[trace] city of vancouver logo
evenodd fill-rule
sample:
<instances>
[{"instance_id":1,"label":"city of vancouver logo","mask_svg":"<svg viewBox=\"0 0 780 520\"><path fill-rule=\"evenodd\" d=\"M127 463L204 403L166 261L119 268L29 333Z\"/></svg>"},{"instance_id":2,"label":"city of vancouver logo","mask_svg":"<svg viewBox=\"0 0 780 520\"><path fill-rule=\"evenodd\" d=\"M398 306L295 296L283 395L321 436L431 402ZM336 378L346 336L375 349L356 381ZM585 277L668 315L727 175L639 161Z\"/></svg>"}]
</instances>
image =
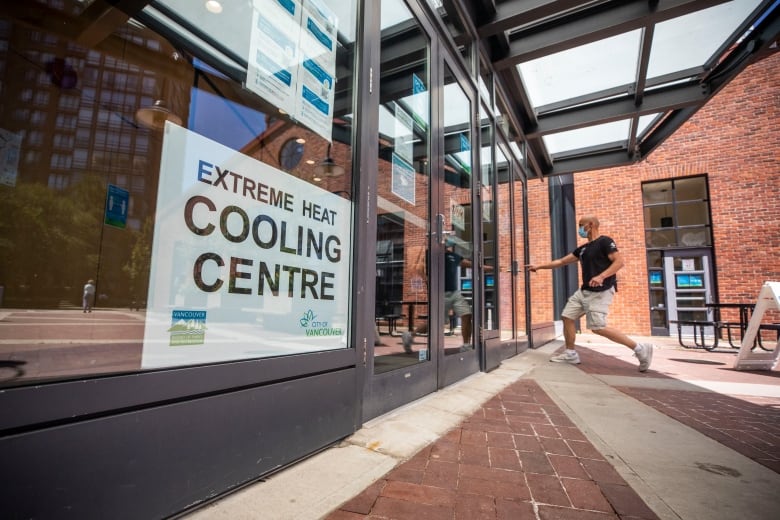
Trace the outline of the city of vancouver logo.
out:
<instances>
[{"instance_id":1,"label":"city of vancouver logo","mask_svg":"<svg viewBox=\"0 0 780 520\"><path fill-rule=\"evenodd\" d=\"M342 333L342 329L331 327L327 321L318 320L317 317L310 308L308 311L304 312L299 322L301 327L304 329L306 336L340 336Z\"/></svg>"},{"instance_id":2,"label":"city of vancouver logo","mask_svg":"<svg viewBox=\"0 0 780 520\"><path fill-rule=\"evenodd\" d=\"M206 324L206 311L176 310L172 310L171 328L167 330L170 334L170 346L195 345L204 344L205 340Z\"/></svg>"}]
</instances>

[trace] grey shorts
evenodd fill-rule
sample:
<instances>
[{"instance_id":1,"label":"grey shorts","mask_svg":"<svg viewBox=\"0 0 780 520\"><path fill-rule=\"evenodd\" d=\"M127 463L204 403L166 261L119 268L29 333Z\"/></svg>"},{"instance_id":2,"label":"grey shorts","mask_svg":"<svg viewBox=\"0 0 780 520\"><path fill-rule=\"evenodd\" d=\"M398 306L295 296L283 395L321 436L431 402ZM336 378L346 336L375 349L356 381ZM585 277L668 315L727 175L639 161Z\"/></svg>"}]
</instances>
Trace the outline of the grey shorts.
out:
<instances>
[{"instance_id":1,"label":"grey shorts","mask_svg":"<svg viewBox=\"0 0 780 520\"><path fill-rule=\"evenodd\" d=\"M444 292L445 300L444 298L445 308L445 319L448 319L450 310L453 310L455 314L459 317L464 315L468 315L472 313L471 306L469 302L460 291Z\"/></svg>"},{"instance_id":2,"label":"grey shorts","mask_svg":"<svg viewBox=\"0 0 780 520\"><path fill-rule=\"evenodd\" d=\"M605 328L607 325L606 320L607 314L615 292L615 288L611 288L605 291L584 291L580 288L570 297L561 314L564 317L574 320L579 319L582 315L586 315L586 327L591 330L597 330Z\"/></svg>"}]
</instances>

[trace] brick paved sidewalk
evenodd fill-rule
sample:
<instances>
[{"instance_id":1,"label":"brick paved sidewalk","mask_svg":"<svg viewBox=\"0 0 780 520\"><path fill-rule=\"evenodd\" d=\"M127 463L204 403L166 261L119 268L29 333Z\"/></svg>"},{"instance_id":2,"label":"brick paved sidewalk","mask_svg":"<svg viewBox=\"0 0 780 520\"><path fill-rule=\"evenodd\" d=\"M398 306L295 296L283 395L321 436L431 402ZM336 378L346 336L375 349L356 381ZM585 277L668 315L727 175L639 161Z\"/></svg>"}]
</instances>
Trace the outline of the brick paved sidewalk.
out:
<instances>
[{"instance_id":1,"label":"brick paved sidewalk","mask_svg":"<svg viewBox=\"0 0 780 520\"><path fill-rule=\"evenodd\" d=\"M361 493L326 516L327 520L374 519L476 520L483 519L509 520L536 519L547 520L654 519L658 518L534 380L521 380L511 385L487 402L474 414L456 428L394 469Z\"/></svg>"},{"instance_id":2,"label":"brick paved sidewalk","mask_svg":"<svg viewBox=\"0 0 780 520\"><path fill-rule=\"evenodd\" d=\"M694 384L678 389L635 387L613 384L614 388L632 397L780 474L780 398L729 394L699 388ZM578 349L583 362L577 367L590 375L602 376L630 374L643 379L690 381L706 381L748 384L766 387L780 386L780 374L776 371L737 371L732 368L736 352L711 352L670 348L657 349L651 369L643 374L631 374L635 361L623 348L590 344Z\"/></svg>"}]
</instances>

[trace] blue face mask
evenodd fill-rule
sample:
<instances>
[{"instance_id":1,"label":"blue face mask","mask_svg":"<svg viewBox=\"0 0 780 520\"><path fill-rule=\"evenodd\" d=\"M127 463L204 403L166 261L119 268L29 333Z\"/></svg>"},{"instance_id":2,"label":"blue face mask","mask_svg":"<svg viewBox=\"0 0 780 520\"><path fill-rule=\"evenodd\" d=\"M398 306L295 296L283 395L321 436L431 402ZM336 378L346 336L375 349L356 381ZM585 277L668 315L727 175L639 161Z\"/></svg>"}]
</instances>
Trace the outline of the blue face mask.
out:
<instances>
[{"instance_id":1,"label":"blue face mask","mask_svg":"<svg viewBox=\"0 0 780 520\"><path fill-rule=\"evenodd\" d=\"M581 238L588 238L588 234L584 226L580 226L578 230L578 233Z\"/></svg>"}]
</instances>

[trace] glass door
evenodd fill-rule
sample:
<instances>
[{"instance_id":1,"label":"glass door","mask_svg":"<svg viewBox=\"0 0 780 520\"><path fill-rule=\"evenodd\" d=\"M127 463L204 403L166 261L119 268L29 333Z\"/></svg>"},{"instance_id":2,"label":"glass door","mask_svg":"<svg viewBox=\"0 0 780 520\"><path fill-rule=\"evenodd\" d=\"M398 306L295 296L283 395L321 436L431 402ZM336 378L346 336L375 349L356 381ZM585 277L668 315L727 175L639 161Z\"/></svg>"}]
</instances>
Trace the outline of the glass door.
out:
<instances>
[{"instance_id":1,"label":"glass door","mask_svg":"<svg viewBox=\"0 0 780 520\"><path fill-rule=\"evenodd\" d=\"M429 258L432 252L431 201L433 184L431 180L431 106L430 29L423 26L402 0L382 0L380 15L380 54L379 73L373 84L379 87L376 207L376 277L374 311L375 327L373 354L366 364L369 372L364 403L364 419L369 419L435 390L437 383L432 341L436 336L430 334L431 281L437 272Z\"/></svg>"},{"instance_id":2,"label":"glass door","mask_svg":"<svg viewBox=\"0 0 780 520\"><path fill-rule=\"evenodd\" d=\"M441 227L438 248L438 263L443 269L437 292L438 300L431 322L433 329L442 339L443 362L439 370L439 386L443 387L479 369L476 354L477 337L474 325L480 323L482 298L483 274L478 265L474 248L476 223L482 209L474 207L474 198L473 145L474 141L473 90L463 88L467 83L458 70L444 59L443 64L443 84L440 115L443 152L439 157L436 204L436 225Z\"/></svg>"},{"instance_id":3,"label":"glass door","mask_svg":"<svg viewBox=\"0 0 780 520\"><path fill-rule=\"evenodd\" d=\"M496 147L497 202L500 209L496 212L499 232L497 236L498 253L497 284L496 292L501 346L501 358L505 359L521 352L527 345L527 334L525 329L526 315L524 264L524 214L523 210L524 192L521 171L512 154L505 146L500 145Z\"/></svg>"},{"instance_id":4,"label":"glass door","mask_svg":"<svg viewBox=\"0 0 780 520\"><path fill-rule=\"evenodd\" d=\"M502 324L501 305L512 307L511 298L505 299L503 304L499 302L500 278L498 266L502 256L507 250L512 235L507 233L502 243L499 230L511 230L511 222L498 221L499 207L508 207L508 201L498 199L497 171L493 153L495 138L494 124L484 104L480 103L480 134L482 146L480 155L481 165L478 190L481 209L481 246L483 277L481 288L483 296L481 328L482 343L484 354L482 362L483 369L488 371L498 367L501 361L501 328ZM511 283L507 284L511 292Z\"/></svg>"}]
</instances>

